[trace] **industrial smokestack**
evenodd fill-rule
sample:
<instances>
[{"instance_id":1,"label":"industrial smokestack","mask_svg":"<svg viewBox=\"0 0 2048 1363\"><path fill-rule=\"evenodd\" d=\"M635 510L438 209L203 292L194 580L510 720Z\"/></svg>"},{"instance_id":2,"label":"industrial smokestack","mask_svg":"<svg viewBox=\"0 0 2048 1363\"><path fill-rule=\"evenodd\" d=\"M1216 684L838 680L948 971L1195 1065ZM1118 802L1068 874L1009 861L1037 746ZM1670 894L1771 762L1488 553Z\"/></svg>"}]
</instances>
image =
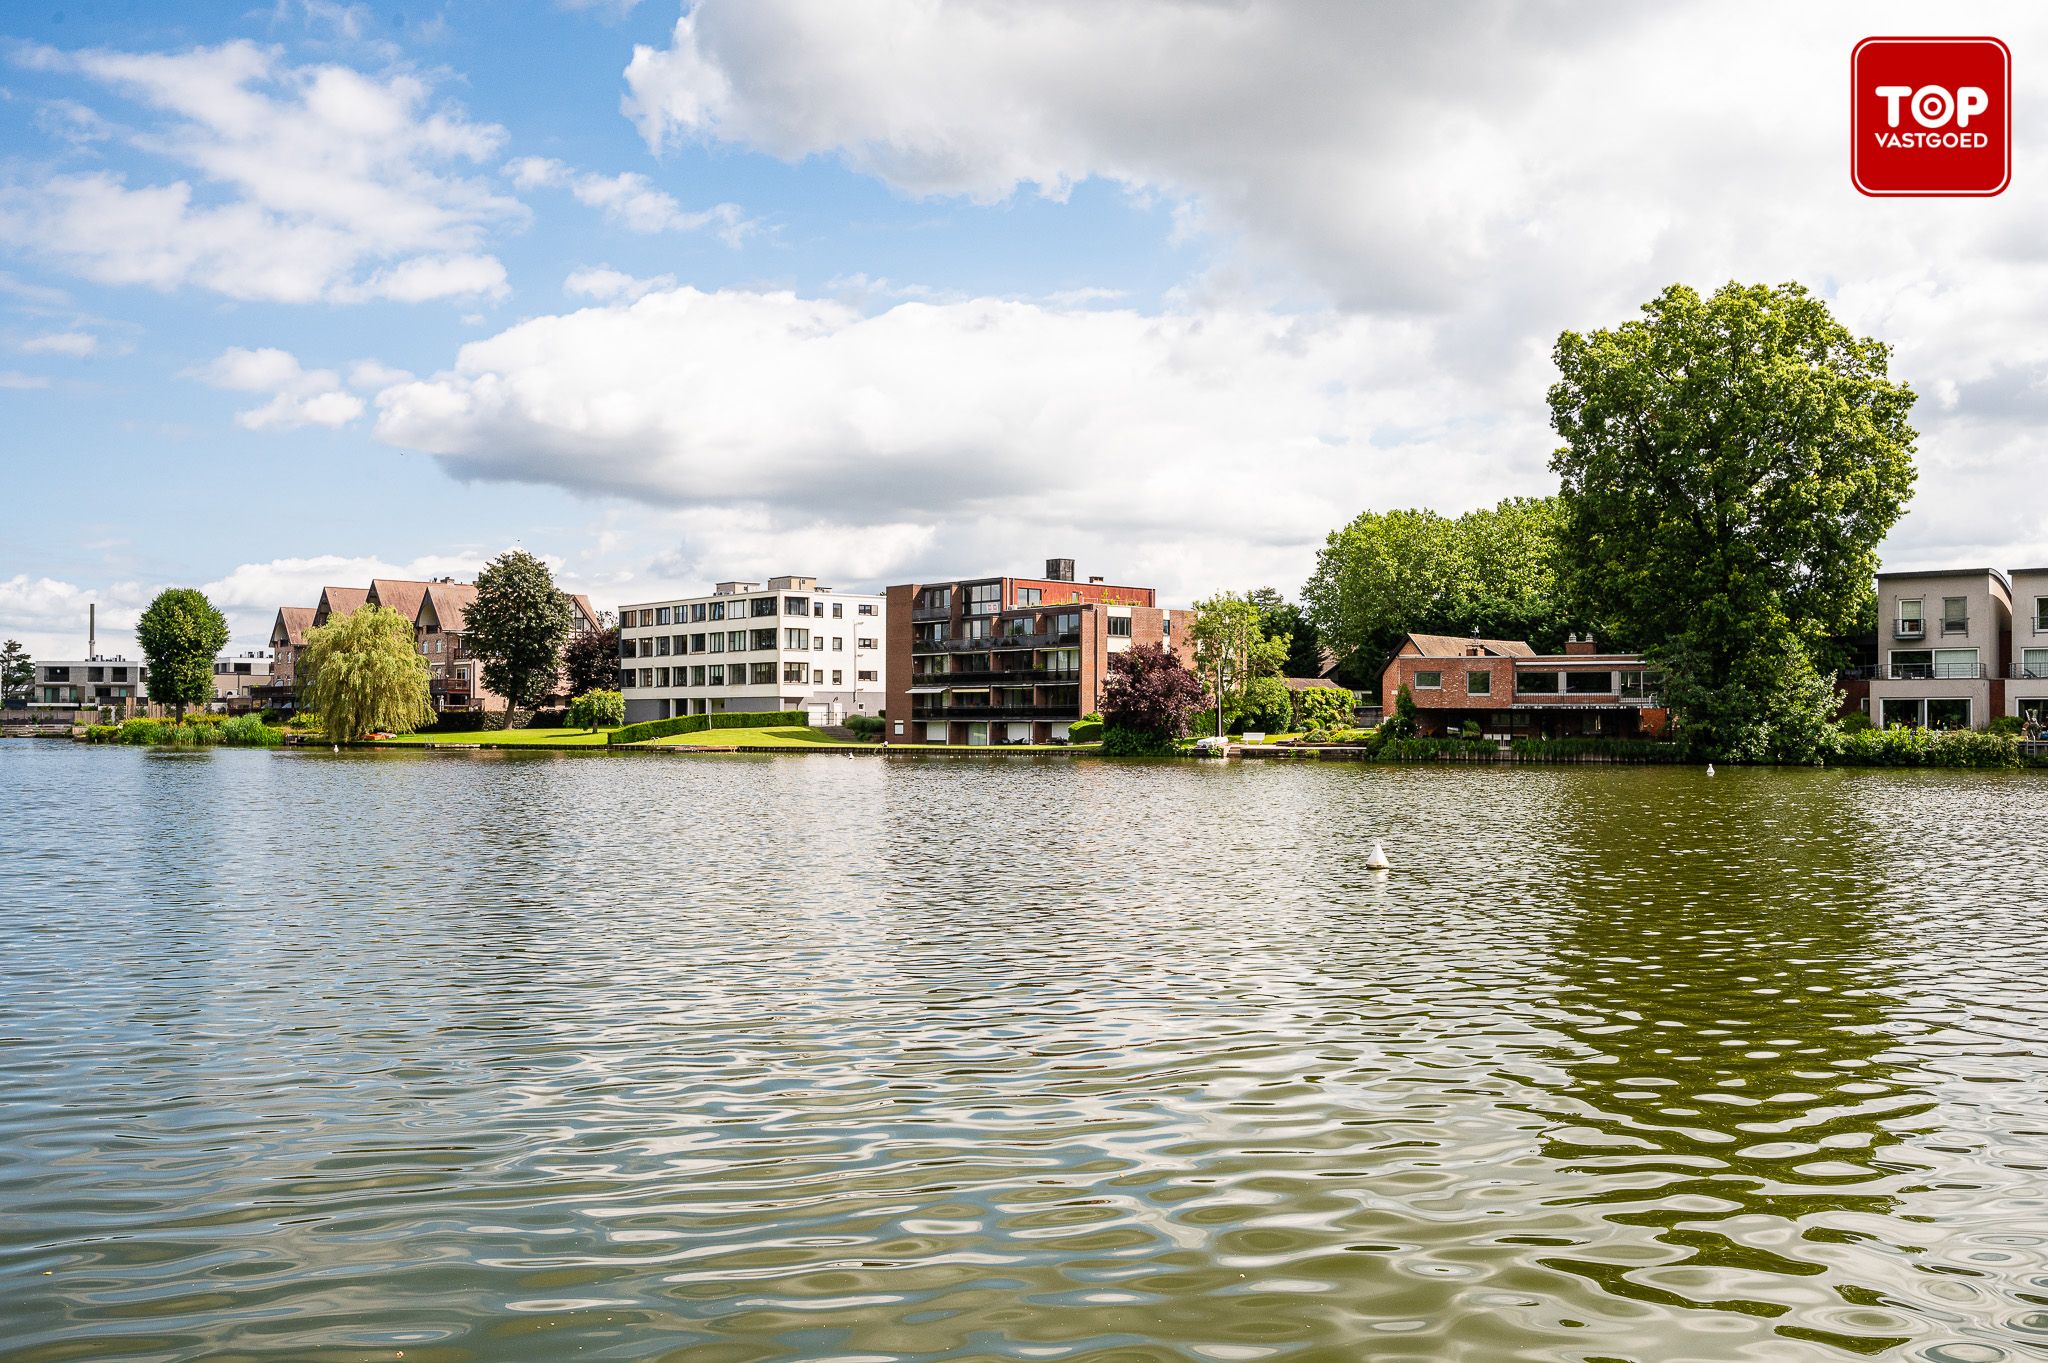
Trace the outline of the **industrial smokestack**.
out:
<instances>
[{"instance_id":1,"label":"industrial smokestack","mask_svg":"<svg viewBox=\"0 0 2048 1363\"><path fill-rule=\"evenodd\" d=\"M88 648L87 653L88 659L97 658L96 641L96 603L88 603Z\"/></svg>"}]
</instances>

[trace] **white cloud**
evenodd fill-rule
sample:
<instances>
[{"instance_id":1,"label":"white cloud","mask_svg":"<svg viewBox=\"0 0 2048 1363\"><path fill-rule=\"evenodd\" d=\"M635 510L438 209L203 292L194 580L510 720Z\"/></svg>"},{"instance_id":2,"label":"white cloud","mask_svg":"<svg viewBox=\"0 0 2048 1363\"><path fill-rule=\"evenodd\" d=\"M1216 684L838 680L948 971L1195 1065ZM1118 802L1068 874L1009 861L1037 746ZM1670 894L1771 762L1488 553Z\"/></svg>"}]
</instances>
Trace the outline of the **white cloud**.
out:
<instances>
[{"instance_id":1,"label":"white cloud","mask_svg":"<svg viewBox=\"0 0 2048 1363\"><path fill-rule=\"evenodd\" d=\"M517 187L524 189L547 187L568 189L578 201L599 211L607 222L636 233L653 234L671 231L713 230L726 244L735 246L755 228L736 204L722 203L700 211L685 210L678 199L656 188L648 177L633 171L610 176L575 170L558 161L536 157L522 157L507 164L506 171Z\"/></svg>"},{"instance_id":2,"label":"white cloud","mask_svg":"<svg viewBox=\"0 0 2048 1363\"><path fill-rule=\"evenodd\" d=\"M24 353L62 355L77 358L90 357L98 348L98 340L93 334L77 331L42 334L24 339L16 347Z\"/></svg>"},{"instance_id":3,"label":"white cloud","mask_svg":"<svg viewBox=\"0 0 2048 1363\"><path fill-rule=\"evenodd\" d=\"M1200 244L1208 263L1177 305L1192 312L1242 313L1247 299L1395 325L1443 377L1413 456L1432 469L1421 500L1446 507L1544 487L1546 354L1560 330L1618 323L1668 283L1801 279L1824 292L1848 325L1895 343L1894 372L1954 403L1922 402L1921 490L1887 551L1895 561L2003 545L2009 558L2048 547L2048 510L2018 491L2048 465L2048 353L2035 306L2048 282L2048 244L2034 227L2048 209L2048 106L2016 104L2014 187L1995 200L1884 202L1859 197L1848 184L1842 95L1850 47L1870 32L1911 31L1925 10L1904 4L1827 7L1736 3L1623 6L1188 4L1173 0L883 1L823 8L796 0L698 0L680 16L666 46L635 48L624 107L653 149L690 139L801 160L827 155L906 194L995 202L1024 191L1061 199L1080 181L1104 181L1171 210L1174 239ZM2023 52L2048 30L2048 10L2002 9L1994 30ZM1353 402L1384 409L1389 393L1362 375L1346 382ZM1446 437L1492 431L1491 451L1442 452ZM1395 501L1399 486L1375 481L1370 504ZM1398 434L1399 423L1374 421L1375 439Z\"/></svg>"},{"instance_id":4,"label":"white cloud","mask_svg":"<svg viewBox=\"0 0 2048 1363\"><path fill-rule=\"evenodd\" d=\"M968 537L1008 524L1034 540L1056 525L1062 537L1142 548L1199 539L1301 552L1370 499L1462 500L1481 478L1537 483L1546 442L1536 426L1460 420L1459 388L1418 351L1412 326L1353 318L1216 311L1151 317L1130 310L1058 309L1015 299L903 304L874 315L842 302L772 293L652 291L635 302L531 320L463 348L451 370L379 392L376 433L383 442L436 454L454 476L548 484L666 507L773 516L768 523L829 551L832 534L900 526L874 543L894 557Z\"/></svg>"},{"instance_id":5,"label":"white cloud","mask_svg":"<svg viewBox=\"0 0 2048 1363\"><path fill-rule=\"evenodd\" d=\"M53 174L0 187L0 239L101 283L204 287L234 298L295 302L383 297L408 301L504 292L503 266L479 249L489 227L525 219L523 206L458 168L494 157L504 130L431 103L429 86L410 73L376 77L339 65L291 66L274 49L240 41L170 55L24 48L16 60L41 70L76 75L118 91L159 117L160 126L124 134L131 147L184 168L193 177L136 185L108 170Z\"/></svg>"},{"instance_id":6,"label":"white cloud","mask_svg":"<svg viewBox=\"0 0 2048 1363\"><path fill-rule=\"evenodd\" d=\"M651 291L673 288L675 277L666 274L647 278L638 277L603 266L580 268L570 273L564 280L563 289L568 294L607 301L636 299Z\"/></svg>"},{"instance_id":7,"label":"white cloud","mask_svg":"<svg viewBox=\"0 0 2048 1363\"><path fill-rule=\"evenodd\" d=\"M366 408L363 399L343 389L339 375L330 369L304 370L295 356L284 350L231 347L209 364L191 372L191 376L223 389L272 394L269 403L237 413L236 423L250 430L286 430L308 425L339 428L361 416ZM384 371L380 366L376 374L381 376L404 371Z\"/></svg>"},{"instance_id":8,"label":"white cloud","mask_svg":"<svg viewBox=\"0 0 2048 1363\"><path fill-rule=\"evenodd\" d=\"M125 639L153 591L135 582L118 582L103 588L89 588L56 579L19 574L0 580L0 638L16 639L36 658L82 658L86 657L88 605L96 605L99 648L108 655L126 649L135 657L131 641Z\"/></svg>"},{"instance_id":9,"label":"white cloud","mask_svg":"<svg viewBox=\"0 0 2048 1363\"><path fill-rule=\"evenodd\" d=\"M14 370L0 370L0 390L14 390L18 391L48 388L50 381L45 377Z\"/></svg>"}]
</instances>

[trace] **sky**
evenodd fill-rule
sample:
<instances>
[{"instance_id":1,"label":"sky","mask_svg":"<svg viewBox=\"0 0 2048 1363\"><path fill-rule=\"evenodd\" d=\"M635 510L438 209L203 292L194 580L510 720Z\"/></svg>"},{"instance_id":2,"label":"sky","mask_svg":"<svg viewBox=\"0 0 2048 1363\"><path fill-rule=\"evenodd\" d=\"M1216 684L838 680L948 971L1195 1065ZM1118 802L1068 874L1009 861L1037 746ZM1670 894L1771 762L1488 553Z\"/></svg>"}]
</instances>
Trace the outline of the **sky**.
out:
<instances>
[{"instance_id":1,"label":"sky","mask_svg":"<svg viewBox=\"0 0 2048 1363\"><path fill-rule=\"evenodd\" d=\"M1448 513L1555 489L1545 398L1558 333L1621 323L1669 283L1804 282L1850 327L1894 346L1893 372L1917 391L1919 489L1882 551L1889 567L2048 564L2048 43L2041 5L1374 3L1352 0L418 0L392 5L45 0L0 14L0 632L43 657L83 656L86 602L99 603L101 652L133 651L133 619L162 586L201 586L229 616L238 649L263 646L276 608L376 576L461 576L519 545L605 609L788 572L847 589L985 573L1036 574L1049 556L1183 603L1222 589L1300 589L1327 534L1362 511L1424 505ZM1867 199L1848 177L1848 55L1863 36L1930 31L2000 36L2014 53L2013 185L1994 199Z\"/></svg>"}]
</instances>

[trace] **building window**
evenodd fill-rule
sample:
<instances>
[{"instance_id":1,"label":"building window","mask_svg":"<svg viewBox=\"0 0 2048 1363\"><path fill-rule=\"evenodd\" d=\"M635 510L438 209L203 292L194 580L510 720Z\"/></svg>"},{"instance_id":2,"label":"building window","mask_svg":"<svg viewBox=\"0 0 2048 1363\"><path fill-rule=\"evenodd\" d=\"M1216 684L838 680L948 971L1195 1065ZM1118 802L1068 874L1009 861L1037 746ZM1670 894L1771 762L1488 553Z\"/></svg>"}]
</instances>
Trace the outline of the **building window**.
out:
<instances>
[{"instance_id":1,"label":"building window","mask_svg":"<svg viewBox=\"0 0 2048 1363\"><path fill-rule=\"evenodd\" d=\"M877 680L877 673L874 671L857 671L857 680L867 682L873 682Z\"/></svg>"},{"instance_id":2,"label":"building window","mask_svg":"<svg viewBox=\"0 0 2048 1363\"><path fill-rule=\"evenodd\" d=\"M639 657L653 657L653 642L651 638L644 637L637 640L637 652Z\"/></svg>"},{"instance_id":3,"label":"building window","mask_svg":"<svg viewBox=\"0 0 2048 1363\"><path fill-rule=\"evenodd\" d=\"M656 669L656 686L664 688L670 686L671 669L665 667Z\"/></svg>"},{"instance_id":4,"label":"building window","mask_svg":"<svg viewBox=\"0 0 2048 1363\"><path fill-rule=\"evenodd\" d=\"M656 641L655 656L670 656L671 641L669 636L657 636Z\"/></svg>"},{"instance_id":5,"label":"building window","mask_svg":"<svg viewBox=\"0 0 2048 1363\"><path fill-rule=\"evenodd\" d=\"M999 611L1001 587L999 582L971 584L965 590L965 612L969 615L991 615Z\"/></svg>"},{"instance_id":6,"label":"building window","mask_svg":"<svg viewBox=\"0 0 2048 1363\"><path fill-rule=\"evenodd\" d=\"M716 632L708 635L708 647L702 651L714 653L721 653L725 651L725 635L721 632Z\"/></svg>"},{"instance_id":7,"label":"building window","mask_svg":"<svg viewBox=\"0 0 2048 1363\"><path fill-rule=\"evenodd\" d=\"M877 614L878 608L874 603L857 603L857 614L871 617Z\"/></svg>"},{"instance_id":8,"label":"building window","mask_svg":"<svg viewBox=\"0 0 2048 1363\"><path fill-rule=\"evenodd\" d=\"M693 665L689 670L690 679L688 685L695 687L701 687L705 685L705 678L706 668L702 665Z\"/></svg>"},{"instance_id":9,"label":"building window","mask_svg":"<svg viewBox=\"0 0 2048 1363\"><path fill-rule=\"evenodd\" d=\"M1524 671L1518 670L1516 674L1516 689L1519 694L1542 695L1554 695L1560 692L1559 673L1552 671Z\"/></svg>"},{"instance_id":10,"label":"building window","mask_svg":"<svg viewBox=\"0 0 2048 1363\"><path fill-rule=\"evenodd\" d=\"M689 636L689 643L688 652L700 654L707 651L706 646L706 636L701 633L694 633Z\"/></svg>"},{"instance_id":11,"label":"building window","mask_svg":"<svg viewBox=\"0 0 2048 1363\"><path fill-rule=\"evenodd\" d=\"M751 665L751 682L755 685L775 685L775 665L773 661L756 662Z\"/></svg>"},{"instance_id":12,"label":"building window","mask_svg":"<svg viewBox=\"0 0 2048 1363\"><path fill-rule=\"evenodd\" d=\"M1487 671L1467 671L1467 694L1471 696L1491 696L1491 673Z\"/></svg>"},{"instance_id":13,"label":"building window","mask_svg":"<svg viewBox=\"0 0 2048 1363\"><path fill-rule=\"evenodd\" d=\"M871 650L879 647L878 643L875 639L861 638L856 638L856 647L860 649L867 649Z\"/></svg>"},{"instance_id":14,"label":"building window","mask_svg":"<svg viewBox=\"0 0 2048 1363\"><path fill-rule=\"evenodd\" d=\"M1615 690L1612 672L1594 672L1575 671L1564 674L1564 688L1567 694L1592 695L1614 694Z\"/></svg>"},{"instance_id":15,"label":"building window","mask_svg":"<svg viewBox=\"0 0 2048 1363\"><path fill-rule=\"evenodd\" d=\"M831 673L831 684L836 687L843 685L843 671L834 669Z\"/></svg>"},{"instance_id":16,"label":"building window","mask_svg":"<svg viewBox=\"0 0 2048 1363\"><path fill-rule=\"evenodd\" d=\"M831 616L835 619L843 618L843 603L834 601L831 605Z\"/></svg>"},{"instance_id":17,"label":"building window","mask_svg":"<svg viewBox=\"0 0 2048 1363\"><path fill-rule=\"evenodd\" d=\"M664 626L672 623L672 609L668 607L655 608L655 624Z\"/></svg>"},{"instance_id":18,"label":"building window","mask_svg":"<svg viewBox=\"0 0 2048 1363\"><path fill-rule=\"evenodd\" d=\"M710 602L708 606L708 620L713 621L723 621L725 617L725 602Z\"/></svg>"},{"instance_id":19,"label":"building window","mask_svg":"<svg viewBox=\"0 0 2048 1363\"><path fill-rule=\"evenodd\" d=\"M1962 730L1971 728L1971 701L1966 698L1929 698L1926 702L1926 727L1936 730Z\"/></svg>"},{"instance_id":20,"label":"building window","mask_svg":"<svg viewBox=\"0 0 2048 1363\"><path fill-rule=\"evenodd\" d=\"M844 651L844 641L843 637L834 637L831 641L831 646L833 651Z\"/></svg>"},{"instance_id":21,"label":"building window","mask_svg":"<svg viewBox=\"0 0 2048 1363\"><path fill-rule=\"evenodd\" d=\"M808 683L808 665L804 663L784 663L782 680L786 683L803 684Z\"/></svg>"},{"instance_id":22,"label":"building window","mask_svg":"<svg viewBox=\"0 0 2048 1363\"><path fill-rule=\"evenodd\" d=\"M991 622L986 619L968 619L963 622L961 638L967 640L975 640L986 639L991 636Z\"/></svg>"},{"instance_id":23,"label":"building window","mask_svg":"<svg viewBox=\"0 0 2048 1363\"><path fill-rule=\"evenodd\" d=\"M807 629L789 628L784 631L785 647L792 650L807 650L809 646L810 635Z\"/></svg>"},{"instance_id":24,"label":"building window","mask_svg":"<svg viewBox=\"0 0 2048 1363\"><path fill-rule=\"evenodd\" d=\"M1442 671L1432 670L1430 671L1417 671L1414 675L1414 688L1419 689L1437 690L1442 688Z\"/></svg>"},{"instance_id":25,"label":"building window","mask_svg":"<svg viewBox=\"0 0 2048 1363\"><path fill-rule=\"evenodd\" d=\"M1016 594L1016 605L1021 607L1041 605L1043 588L1018 588Z\"/></svg>"},{"instance_id":26,"label":"building window","mask_svg":"<svg viewBox=\"0 0 2048 1363\"><path fill-rule=\"evenodd\" d=\"M776 648L776 632L773 628L753 630L751 638L751 649L756 650L764 650L771 651Z\"/></svg>"},{"instance_id":27,"label":"building window","mask_svg":"<svg viewBox=\"0 0 2048 1363\"><path fill-rule=\"evenodd\" d=\"M804 597L784 597L783 602L783 614L793 616L808 617L811 613L809 599Z\"/></svg>"},{"instance_id":28,"label":"building window","mask_svg":"<svg viewBox=\"0 0 2048 1363\"><path fill-rule=\"evenodd\" d=\"M1107 636L1112 637L1130 637L1132 633L1132 619L1127 615L1112 615L1107 618Z\"/></svg>"},{"instance_id":29,"label":"building window","mask_svg":"<svg viewBox=\"0 0 2048 1363\"><path fill-rule=\"evenodd\" d=\"M730 632L726 635L728 651L747 651L747 631L739 630Z\"/></svg>"},{"instance_id":30,"label":"building window","mask_svg":"<svg viewBox=\"0 0 2048 1363\"><path fill-rule=\"evenodd\" d=\"M723 686L725 682L725 666L720 664L708 665L707 672L706 685L713 687Z\"/></svg>"},{"instance_id":31,"label":"building window","mask_svg":"<svg viewBox=\"0 0 2048 1363\"><path fill-rule=\"evenodd\" d=\"M777 615L776 601L773 597L752 598L752 615L757 618Z\"/></svg>"},{"instance_id":32,"label":"building window","mask_svg":"<svg viewBox=\"0 0 2048 1363\"><path fill-rule=\"evenodd\" d=\"M1969 627L1968 616L1968 599L1964 597L1945 597L1943 603L1942 630L1943 635L1967 633ZM1930 728L1933 723L1930 717Z\"/></svg>"},{"instance_id":33,"label":"building window","mask_svg":"<svg viewBox=\"0 0 2048 1363\"><path fill-rule=\"evenodd\" d=\"M2028 648L2021 651L2020 677L2027 679L2048 679L2048 648Z\"/></svg>"},{"instance_id":34,"label":"building window","mask_svg":"<svg viewBox=\"0 0 2048 1363\"><path fill-rule=\"evenodd\" d=\"M1052 631L1058 635L1077 634L1080 628L1080 616L1078 612L1063 612L1052 616Z\"/></svg>"},{"instance_id":35,"label":"building window","mask_svg":"<svg viewBox=\"0 0 2048 1363\"><path fill-rule=\"evenodd\" d=\"M2034 632L2038 634L2048 634L2048 596L2034 598Z\"/></svg>"}]
</instances>

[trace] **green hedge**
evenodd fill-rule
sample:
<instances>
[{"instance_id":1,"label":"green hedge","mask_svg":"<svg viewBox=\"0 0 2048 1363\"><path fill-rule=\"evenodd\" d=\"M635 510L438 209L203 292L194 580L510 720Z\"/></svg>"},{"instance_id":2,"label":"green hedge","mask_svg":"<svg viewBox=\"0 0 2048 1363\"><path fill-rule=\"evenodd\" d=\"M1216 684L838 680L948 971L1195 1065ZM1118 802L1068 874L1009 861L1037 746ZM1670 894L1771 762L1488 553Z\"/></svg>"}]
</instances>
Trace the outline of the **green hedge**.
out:
<instances>
[{"instance_id":1,"label":"green hedge","mask_svg":"<svg viewBox=\"0 0 2048 1363\"><path fill-rule=\"evenodd\" d=\"M1100 741L1103 735L1103 722L1099 719L1082 719L1069 725L1068 740L1074 744L1082 744Z\"/></svg>"},{"instance_id":2,"label":"green hedge","mask_svg":"<svg viewBox=\"0 0 2048 1363\"><path fill-rule=\"evenodd\" d=\"M1498 759L1498 744L1492 740L1445 737L1389 737L1379 742L1371 751L1375 761L1424 761L1444 759L1454 760L1489 761Z\"/></svg>"},{"instance_id":3,"label":"green hedge","mask_svg":"<svg viewBox=\"0 0 2048 1363\"><path fill-rule=\"evenodd\" d=\"M1648 763L1674 763L1683 760L1679 746L1674 743L1650 739L1586 737L1549 739L1519 738L1511 740L1510 751L1517 761L1562 762L1601 760Z\"/></svg>"},{"instance_id":4,"label":"green hedge","mask_svg":"<svg viewBox=\"0 0 2048 1363\"><path fill-rule=\"evenodd\" d=\"M1950 768L2015 768L2026 764L2016 738L2008 734L1960 730L1939 732L1916 728L1893 727L1840 734L1834 761L1842 765L1911 766Z\"/></svg>"},{"instance_id":5,"label":"green hedge","mask_svg":"<svg viewBox=\"0 0 2048 1363\"><path fill-rule=\"evenodd\" d=\"M634 744L672 735L699 732L707 729L789 727L808 727L806 711L782 711L778 712L734 712L681 716L627 725L608 733L608 745Z\"/></svg>"}]
</instances>

